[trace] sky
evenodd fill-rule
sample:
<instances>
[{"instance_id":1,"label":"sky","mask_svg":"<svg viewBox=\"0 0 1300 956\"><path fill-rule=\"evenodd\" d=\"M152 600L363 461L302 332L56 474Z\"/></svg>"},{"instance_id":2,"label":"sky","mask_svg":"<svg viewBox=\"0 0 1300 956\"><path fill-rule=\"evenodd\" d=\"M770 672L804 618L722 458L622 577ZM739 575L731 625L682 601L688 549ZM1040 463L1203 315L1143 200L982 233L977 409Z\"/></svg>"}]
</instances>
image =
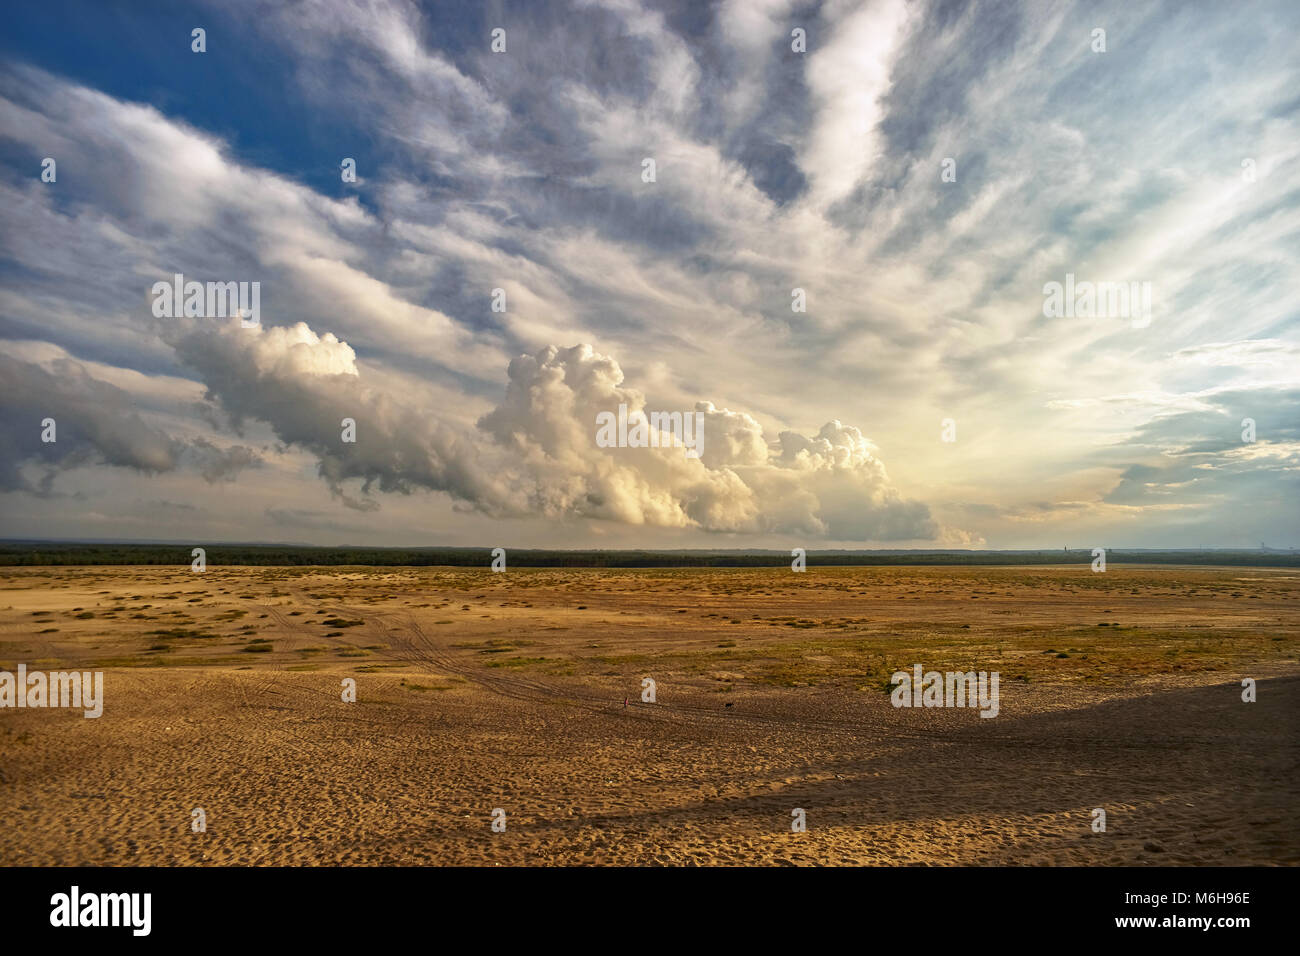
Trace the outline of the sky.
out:
<instances>
[{"instance_id":1,"label":"sky","mask_svg":"<svg viewBox=\"0 0 1300 956\"><path fill-rule=\"evenodd\" d=\"M86 3L52 0L7 9L0 63L0 537L561 548L1133 548L1300 546L1300 4L1280 2L850 2L590 0L468 4L346 0ZM700 451L597 441L597 419L621 407L701 421ZM176 273L186 281L259 283L258 322L159 304ZM1105 281L1134 290L1133 309L1083 291ZM1052 282L1071 299L1054 308Z\"/></svg>"}]
</instances>

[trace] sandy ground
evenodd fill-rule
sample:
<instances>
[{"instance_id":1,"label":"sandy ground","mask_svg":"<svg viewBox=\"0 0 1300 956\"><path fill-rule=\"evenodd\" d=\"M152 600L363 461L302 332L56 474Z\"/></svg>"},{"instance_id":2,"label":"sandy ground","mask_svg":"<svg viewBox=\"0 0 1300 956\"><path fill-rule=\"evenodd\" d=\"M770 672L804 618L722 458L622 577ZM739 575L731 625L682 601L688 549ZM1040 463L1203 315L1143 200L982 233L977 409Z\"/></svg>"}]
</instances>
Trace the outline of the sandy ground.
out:
<instances>
[{"instance_id":1,"label":"sandy ground","mask_svg":"<svg viewBox=\"0 0 1300 956\"><path fill-rule=\"evenodd\" d=\"M13 568L0 571L0 669L102 669L107 691L101 719L57 709L0 711L0 864L162 864L871 864L1295 864L1300 862L1300 657L1300 572L1248 568L1190 569L1117 566L1095 575L1085 566L1062 568L897 568L632 571L306 568ZM999 671L1000 715L989 720L968 709L894 709L886 690L891 672L912 667ZM1241 678L1258 680L1258 702L1241 701ZM656 703L640 701L642 678L656 681ZM356 679L358 702L341 700L343 679ZM1106 809L1106 833L1092 832L1092 809ZM205 810L207 832L191 832L192 809ZM793 809L805 810L807 832L791 832ZM492 832L493 809L505 810L505 832Z\"/></svg>"}]
</instances>

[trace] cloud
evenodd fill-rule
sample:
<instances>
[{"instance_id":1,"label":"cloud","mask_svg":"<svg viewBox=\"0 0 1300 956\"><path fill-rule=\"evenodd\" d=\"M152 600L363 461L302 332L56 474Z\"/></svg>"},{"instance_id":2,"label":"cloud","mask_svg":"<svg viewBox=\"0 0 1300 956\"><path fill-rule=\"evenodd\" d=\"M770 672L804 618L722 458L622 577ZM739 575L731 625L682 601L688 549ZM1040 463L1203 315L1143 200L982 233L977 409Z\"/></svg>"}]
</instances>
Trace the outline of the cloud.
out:
<instances>
[{"instance_id":1,"label":"cloud","mask_svg":"<svg viewBox=\"0 0 1300 956\"><path fill-rule=\"evenodd\" d=\"M824 208L846 195L866 173L883 149L876 130L884 115L884 98L890 87L893 62L908 24L908 6L901 0L882 0L861 6L824 30L828 42L810 60L807 77L817 115L799 162L810 181L811 201ZM842 9L847 4L831 4Z\"/></svg>"},{"instance_id":2,"label":"cloud","mask_svg":"<svg viewBox=\"0 0 1300 956\"><path fill-rule=\"evenodd\" d=\"M214 320L180 321L165 332L179 359L198 372L210 400L217 402L237 427L249 419L268 422L282 443L303 448L317 457L320 476L346 505L371 510L378 504L368 496L371 490L409 494L416 487L447 491L461 500L495 502L494 480L477 466L473 447L465 436L389 393L362 383L352 348L331 334L318 335L302 322L289 327L243 329L238 319L224 322ZM344 418L356 422L357 441L353 444L343 442ZM344 493L344 482L360 479L362 498Z\"/></svg>"},{"instance_id":3,"label":"cloud","mask_svg":"<svg viewBox=\"0 0 1300 956\"><path fill-rule=\"evenodd\" d=\"M236 480L243 470L263 465L263 459L252 449L241 445L223 449L202 438L196 438L190 442L186 451L187 461L198 470L202 477L209 483L228 482Z\"/></svg>"},{"instance_id":4,"label":"cloud","mask_svg":"<svg viewBox=\"0 0 1300 956\"><path fill-rule=\"evenodd\" d=\"M11 428L3 482L39 492L75 466L66 486L113 501L143 475L247 476L266 499L287 499L385 541L399 525L421 534L534 532L577 547L595 535L702 544L701 533L964 537L931 521L987 498L980 532L1006 546L1041 524L1044 536L1122 510L1139 538L1176 499L1218 528L1205 542L1239 531L1229 504L1287 487L1285 466L1263 467L1283 450L1269 400L1296 384L1297 198L1295 3L1265 0L1257 18L1156 3L959 5L946 0L686 3L625 0L457 8L395 0L313 0L290 8L239 0L220 6L222 48L186 64L238 64L236 51L275 59L270 77L225 74L232 95L213 96L214 74L162 56L88 72L64 44L35 44L0 69L1 337L54 347L102 385L117 421L93 419L98 399L22 371L34 403L78 401L68 414L92 416L78 451L35 448L26 418ZM146 291L178 270L194 280L261 280L263 333L246 338L151 318ZM708 442L698 463L630 449L592 450L587 414L617 397L706 415ZM1040 289L1070 270L1082 278L1151 280L1158 314L1148 330L1120 321L1045 320ZM1223 461L1200 460L1153 480L1129 467L1164 469L1185 450L1230 441L1181 412L1259 420L1262 442ZM157 28L151 12L92 21L105 37ZM262 508L214 519L255 538ZM208 488L169 478L166 495L200 501ZM39 514L70 535L87 511ZM960 422L958 443L938 443L935 424L947 416ZM358 446L340 447L341 418L358 419ZM1280 523L1296 526L1296 504L1270 497ZM340 157L358 158L360 182L339 182ZM1093 55L1087 41L1105 22L1111 52ZM509 53L489 52L489 30L507 28ZM58 183L37 177L45 155L59 159ZM658 158L658 182L640 181L642 157ZM791 27L807 29L808 52L790 51ZM791 312L791 288L806 290L808 312ZM178 395L170 406L142 397L152 387ZM438 491L433 518L421 525L426 490ZM492 289L507 290L507 312L490 311ZM957 160L957 182L939 179L945 157ZM1239 391L1231 416L1212 397ZM225 448L230 419L246 445ZM205 387L224 411L194 402Z\"/></svg>"},{"instance_id":5,"label":"cloud","mask_svg":"<svg viewBox=\"0 0 1300 956\"><path fill-rule=\"evenodd\" d=\"M163 430L148 423L132 407L133 399L129 392L93 376L82 364L67 358L54 359L45 366L0 355L0 405L6 412L0 419L0 490L23 490L49 495L58 471L103 464L132 470L144 474L161 474L186 465L196 468L207 481L233 480L243 469L260 464L260 457L243 445L223 449L205 439L184 440L171 437ZM33 481L23 473L27 464L45 472L39 481ZM52 420L52 441L45 442L46 420Z\"/></svg>"},{"instance_id":6,"label":"cloud","mask_svg":"<svg viewBox=\"0 0 1300 956\"><path fill-rule=\"evenodd\" d=\"M595 441L597 415L626 404L630 413L649 410L643 393L625 385L619 363L586 345L546 348L510 362L504 399L470 430L441 418L435 408L419 406L418 396L398 396L367 382L350 347L330 334L318 335L301 322L289 329L243 328L233 320L184 322L170 333L179 357L198 372L212 398L236 424L251 418L268 422L281 442L311 451L330 490L354 508L378 507L374 492L408 494L417 489L447 493L461 503L492 517L586 518L632 524L738 533L785 532L886 541L934 537L938 530L924 504L905 500L891 485L871 443L855 428L832 421L811 439L786 431L770 450L755 419L702 400L693 408L662 411L699 412L705 421L703 458L689 459L682 448L601 448ZM342 441L342 422L349 418L356 422L356 443Z\"/></svg>"},{"instance_id":7,"label":"cloud","mask_svg":"<svg viewBox=\"0 0 1300 956\"><path fill-rule=\"evenodd\" d=\"M1231 501L1239 508L1279 513L1290 506L1300 485L1300 388L1221 389L1200 396L1204 407L1165 414L1142 425L1128 441L1110 451L1115 457L1128 457L1130 461L1104 500L1109 504L1193 507L1203 507ZM1248 418L1255 424L1254 441L1246 441L1244 423ZM1132 459L1138 451L1145 452L1136 462Z\"/></svg>"},{"instance_id":8,"label":"cloud","mask_svg":"<svg viewBox=\"0 0 1300 956\"><path fill-rule=\"evenodd\" d=\"M760 426L752 417L699 400L692 409L649 408L641 391L623 385L623 373L617 362L583 345L565 349L551 347L511 362L506 400L478 423L521 463L513 477L531 487L536 509L542 513L574 515L725 532L779 532L881 541L934 537L938 530L924 504L904 500L892 486L871 445L857 429L829 422L814 439L783 431L777 449L769 449ZM690 459L677 447L598 448L593 440L598 413L612 412L625 403L629 412L699 412L703 418L704 450L700 459Z\"/></svg>"}]
</instances>

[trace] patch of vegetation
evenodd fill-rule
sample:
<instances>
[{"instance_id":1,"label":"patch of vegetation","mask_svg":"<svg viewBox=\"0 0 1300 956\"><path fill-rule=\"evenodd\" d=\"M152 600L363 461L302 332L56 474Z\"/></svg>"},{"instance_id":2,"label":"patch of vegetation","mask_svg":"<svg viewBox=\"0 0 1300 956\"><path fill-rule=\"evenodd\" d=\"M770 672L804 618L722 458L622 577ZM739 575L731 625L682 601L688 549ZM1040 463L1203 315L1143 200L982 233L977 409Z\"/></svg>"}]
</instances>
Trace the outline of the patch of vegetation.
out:
<instances>
[{"instance_id":1,"label":"patch of vegetation","mask_svg":"<svg viewBox=\"0 0 1300 956\"><path fill-rule=\"evenodd\" d=\"M452 647L460 649L475 649L484 654L491 654L500 653L534 645L538 642L522 639L491 639L483 642L466 642L452 643Z\"/></svg>"},{"instance_id":2,"label":"patch of vegetation","mask_svg":"<svg viewBox=\"0 0 1300 956\"><path fill-rule=\"evenodd\" d=\"M210 639L218 637L214 633L181 627L176 627L168 629L159 629L146 632L147 636L157 636L177 640Z\"/></svg>"},{"instance_id":3,"label":"patch of vegetation","mask_svg":"<svg viewBox=\"0 0 1300 956\"><path fill-rule=\"evenodd\" d=\"M514 658L496 659L485 662L487 667L500 668L519 668L556 663L552 659L537 657L512 657Z\"/></svg>"}]
</instances>

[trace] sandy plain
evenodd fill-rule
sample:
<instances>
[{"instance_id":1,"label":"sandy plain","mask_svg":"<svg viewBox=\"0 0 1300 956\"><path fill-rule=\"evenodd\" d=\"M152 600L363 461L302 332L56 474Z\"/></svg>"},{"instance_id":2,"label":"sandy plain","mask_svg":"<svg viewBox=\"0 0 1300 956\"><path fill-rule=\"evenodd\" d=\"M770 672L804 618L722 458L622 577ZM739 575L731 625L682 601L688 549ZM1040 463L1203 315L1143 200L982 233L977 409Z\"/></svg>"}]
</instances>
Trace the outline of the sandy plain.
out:
<instances>
[{"instance_id":1,"label":"sandy plain","mask_svg":"<svg viewBox=\"0 0 1300 956\"><path fill-rule=\"evenodd\" d=\"M1085 566L658 570L224 567L32 567L0 570L0 670L103 670L106 687L102 718L62 709L0 709L0 864L714 865L1247 865L1300 863L1300 571L1253 568L1112 567L1098 575ZM997 670L1001 676L999 716L982 720L973 709L895 709L887 693L891 674L919 663L927 670ZM1257 702L1243 703L1241 680L1257 680ZM1106 809L1106 833L1092 832L1093 808ZM342 701L343 679L356 679L357 702ZM640 701L644 677L655 680L656 702ZM807 832L791 832L794 809L805 810ZM206 832L191 832L193 809L205 812ZM505 832L491 830L493 809L505 810Z\"/></svg>"}]
</instances>

